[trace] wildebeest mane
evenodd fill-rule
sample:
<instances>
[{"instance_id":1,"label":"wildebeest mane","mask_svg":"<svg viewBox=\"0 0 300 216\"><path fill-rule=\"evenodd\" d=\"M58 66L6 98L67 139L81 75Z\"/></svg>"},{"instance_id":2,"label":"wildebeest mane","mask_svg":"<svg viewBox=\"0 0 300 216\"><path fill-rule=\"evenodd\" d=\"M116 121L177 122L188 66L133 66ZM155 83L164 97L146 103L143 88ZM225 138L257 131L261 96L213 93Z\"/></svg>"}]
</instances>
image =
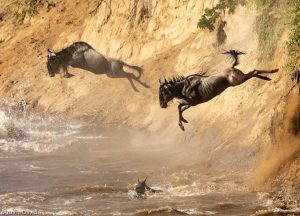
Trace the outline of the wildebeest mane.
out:
<instances>
[{"instance_id":1,"label":"wildebeest mane","mask_svg":"<svg viewBox=\"0 0 300 216\"><path fill-rule=\"evenodd\" d=\"M78 51L84 49L82 50L95 49L85 42L79 41L80 42L76 42L69 46L65 48L60 51L55 53L56 55L56 59L59 59L61 61L65 61L69 60L72 56L72 55ZM48 52L50 51L48 48Z\"/></svg>"},{"instance_id":2,"label":"wildebeest mane","mask_svg":"<svg viewBox=\"0 0 300 216\"><path fill-rule=\"evenodd\" d=\"M180 75L175 75L173 76L168 79L166 79L166 84L174 84L174 83L183 81L185 78L184 76Z\"/></svg>"},{"instance_id":3,"label":"wildebeest mane","mask_svg":"<svg viewBox=\"0 0 300 216\"><path fill-rule=\"evenodd\" d=\"M247 53L243 52L237 50L229 49L231 50L226 51L228 50L223 50L225 51L221 54L229 55L229 57L233 60L233 64L232 67L234 67L238 65L239 63L239 55L244 55Z\"/></svg>"}]
</instances>

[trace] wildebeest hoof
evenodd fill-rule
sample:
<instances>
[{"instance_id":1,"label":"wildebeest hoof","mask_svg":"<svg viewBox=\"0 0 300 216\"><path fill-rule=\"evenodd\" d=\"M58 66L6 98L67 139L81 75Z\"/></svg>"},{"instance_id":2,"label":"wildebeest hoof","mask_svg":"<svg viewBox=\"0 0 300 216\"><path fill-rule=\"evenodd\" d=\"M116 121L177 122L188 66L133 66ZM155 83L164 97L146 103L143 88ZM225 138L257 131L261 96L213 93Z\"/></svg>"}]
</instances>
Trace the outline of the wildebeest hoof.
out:
<instances>
[{"instance_id":1,"label":"wildebeest hoof","mask_svg":"<svg viewBox=\"0 0 300 216\"><path fill-rule=\"evenodd\" d=\"M146 84L142 83L142 85L146 88L150 88L150 86Z\"/></svg>"},{"instance_id":2,"label":"wildebeest hoof","mask_svg":"<svg viewBox=\"0 0 300 216\"><path fill-rule=\"evenodd\" d=\"M182 118L182 120L184 123L188 123L188 121L186 119Z\"/></svg>"},{"instance_id":3,"label":"wildebeest hoof","mask_svg":"<svg viewBox=\"0 0 300 216\"><path fill-rule=\"evenodd\" d=\"M279 71L278 67L277 69L272 70L271 73L275 73Z\"/></svg>"},{"instance_id":4,"label":"wildebeest hoof","mask_svg":"<svg viewBox=\"0 0 300 216\"><path fill-rule=\"evenodd\" d=\"M185 129L182 123L179 123L179 127L180 127L182 131L185 131Z\"/></svg>"},{"instance_id":5,"label":"wildebeest hoof","mask_svg":"<svg viewBox=\"0 0 300 216\"><path fill-rule=\"evenodd\" d=\"M64 77L65 78L71 78L73 75L74 77L74 75L67 73L69 74L65 74Z\"/></svg>"}]
</instances>

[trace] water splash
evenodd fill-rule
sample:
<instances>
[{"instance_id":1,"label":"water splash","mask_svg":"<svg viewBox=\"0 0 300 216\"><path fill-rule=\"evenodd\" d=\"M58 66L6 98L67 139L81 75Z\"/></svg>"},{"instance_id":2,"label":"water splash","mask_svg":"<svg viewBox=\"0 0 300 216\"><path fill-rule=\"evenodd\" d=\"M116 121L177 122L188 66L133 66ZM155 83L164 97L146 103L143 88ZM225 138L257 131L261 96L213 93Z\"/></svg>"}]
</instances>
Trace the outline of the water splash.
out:
<instances>
[{"instance_id":1,"label":"water splash","mask_svg":"<svg viewBox=\"0 0 300 216\"><path fill-rule=\"evenodd\" d=\"M40 113L27 110L25 102L16 102L12 104L0 105L0 152L40 152L49 153L65 147L70 146L80 140L99 140L105 138L101 135L91 135L86 137L79 134L80 131L85 125L71 122L67 122L55 116L45 116Z\"/></svg>"}]
</instances>

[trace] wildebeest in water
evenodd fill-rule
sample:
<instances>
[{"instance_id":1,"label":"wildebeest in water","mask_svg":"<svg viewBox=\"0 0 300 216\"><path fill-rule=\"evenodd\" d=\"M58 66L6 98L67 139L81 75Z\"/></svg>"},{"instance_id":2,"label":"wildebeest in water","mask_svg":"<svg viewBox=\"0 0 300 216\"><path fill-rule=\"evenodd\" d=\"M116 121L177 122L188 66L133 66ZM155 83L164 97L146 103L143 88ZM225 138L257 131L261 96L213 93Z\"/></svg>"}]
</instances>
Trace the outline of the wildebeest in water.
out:
<instances>
[{"instance_id":1,"label":"wildebeest in water","mask_svg":"<svg viewBox=\"0 0 300 216\"><path fill-rule=\"evenodd\" d=\"M163 191L159 189L155 189L150 187L146 184L147 177L146 176L145 180L141 181L138 179L138 182L135 188L134 189L135 194L134 197L137 198L141 198L145 195L146 191L148 191L152 193L156 193L163 192Z\"/></svg>"},{"instance_id":2,"label":"wildebeest in water","mask_svg":"<svg viewBox=\"0 0 300 216\"><path fill-rule=\"evenodd\" d=\"M48 49L47 67L49 76L52 77L61 69L63 69L64 77L68 78L72 75L68 71L68 66L70 66L86 70L96 74L105 74L109 77L116 78L127 78L135 91L138 91L134 85L132 80L136 81L145 87L150 87L144 83L140 81L143 69L140 67L128 64L118 59L106 57L95 50L92 46L85 42L80 41L72 44L66 48L58 52L54 52ZM124 71L124 66L132 69L138 73L137 77L134 74Z\"/></svg>"}]
</instances>

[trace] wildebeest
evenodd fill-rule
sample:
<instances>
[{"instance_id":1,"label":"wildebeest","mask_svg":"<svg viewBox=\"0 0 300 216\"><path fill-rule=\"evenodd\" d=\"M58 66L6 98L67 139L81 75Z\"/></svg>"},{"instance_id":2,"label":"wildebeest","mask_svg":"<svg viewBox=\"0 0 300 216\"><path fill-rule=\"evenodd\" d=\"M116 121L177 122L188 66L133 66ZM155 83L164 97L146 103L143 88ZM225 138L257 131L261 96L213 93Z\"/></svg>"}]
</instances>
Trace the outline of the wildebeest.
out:
<instances>
[{"instance_id":1,"label":"wildebeest","mask_svg":"<svg viewBox=\"0 0 300 216\"><path fill-rule=\"evenodd\" d=\"M208 76L204 73L198 73L187 77L179 76L175 76L168 80L164 79L159 80L160 84L159 91L159 100L161 108L167 108L168 102L175 98L180 99L180 102L178 106L179 116L179 125L182 130L185 130L182 122L187 123L189 122L182 116L183 111L191 107L208 101L222 93L222 92L229 87L240 85L246 81L254 77L269 81L272 79L259 74L271 73L275 73L280 69L266 70L257 70L255 69L245 74L239 69L235 68L239 63L239 56L245 53L234 50L230 50L223 53L231 56L234 60L231 67L222 72L218 73L214 75Z\"/></svg>"},{"instance_id":2,"label":"wildebeest","mask_svg":"<svg viewBox=\"0 0 300 216\"><path fill-rule=\"evenodd\" d=\"M136 193L142 195L140 194L145 194L146 190L150 190L151 188L148 186L146 184L147 176L144 181L140 181L138 178L138 183L134 190Z\"/></svg>"},{"instance_id":3,"label":"wildebeest","mask_svg":"<svg viewBox=\"0 0 300 216\"><path fill-rule=\"evenodd\" d=\"M118 59L106 57L95 50L92 46L85 42L80 41L72 44L66 48L58 52L54 52L48 49L47 67L49 76L52 77L61 69L62 69L64 73L64 77L68 78L72 75L68 71L68 66L79 68L89 71L96 74L105 74L109 77L116 78L127 78L130 82L133 88L137 91L136 87L134 85L132 79L138 82L145 87L149 87L139 80L142 74L142 68L137 66L130 65ZM134 70L139 74L136 77L134 74L124 71L124 66L125 66Z\"/></svg>"},{"instance_id":4,"label":"wildebeest","mask_svg":"<svg viewBox=\"0 0 300 216\"><path fill-rule=\"evenodd\" d=\"M144 195L146 191L146 190L150 192L155 193L162 192L162 190L159 190L151 188L148 186L147 186L146 182L147 178L146 176L145 180L141 181L138 178L138 183L134 190L136 193L137 197L140 197Z\"/></svg>"}]
</instances>

